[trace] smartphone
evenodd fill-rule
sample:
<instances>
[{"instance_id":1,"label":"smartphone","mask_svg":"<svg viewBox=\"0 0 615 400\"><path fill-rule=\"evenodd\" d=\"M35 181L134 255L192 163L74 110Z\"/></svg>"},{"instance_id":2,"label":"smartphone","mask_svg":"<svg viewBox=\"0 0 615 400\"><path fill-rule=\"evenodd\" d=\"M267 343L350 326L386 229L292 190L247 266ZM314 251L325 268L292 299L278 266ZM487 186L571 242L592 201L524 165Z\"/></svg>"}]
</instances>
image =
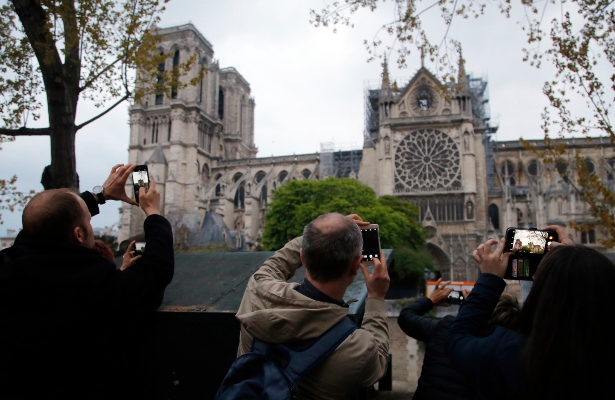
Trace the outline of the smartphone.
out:
<instances>
[{"instance_id":1,"label":"smartphone","mask_svg":"<svg viewBox=\"0 0 615 400\"><path fill-rule=\"evenodd\" d=\"M506 235L505 252L513 252L514 254L510 256L508 267L503 279L528 280L532 280L537 267L542 258L548 251L551 242L559 240L555 231L540 230L533 228L527 229L510 227L506 231Z\"/></svg>"},{"instance_id":2,"label":"smartphone","mask_svg":"<svg viewBox=\"0 0 615 400\"><path fill-rule=\"evenodd\" d=\"M135 200L138 204L139 200L139 187L145 187L147 191L149 188L149 176L148 169L147 165L137 165L132 173L132 177Z\"/></svg>"},{"instance_id":3,"label":"smartphone","mask_svg":"<svg viewBox=\"0 0 615 400\"><path fill-rule=\"evenodd\" d=\"M363 237L362 259L365 263L373 260L373 258L380 258L381 246L380 248L379 227L377 224L371 224L367 226L360 229Z\"/></svg>"},{"instance_id":4,"label":"smartphone","mask_svg":"<svg viewBox=\"0 0 615 400\"><path fill-rule=\"evenodd\" d=\"M144 251L146 243L147 242L135 242L135 246L134 255L142 255Z\"/></svg>"},{"instance_id":5,"label":"smartphone","mask_svg":"<svg viewBox=\"0 0 615 400\"><path fill-rule=\"evenodd\" d=\"M447 298L450 304L456 304L460 305L463 304L464 300L464 296L462 292L460 291L452 291L448 296Z\"/></svg>"}]
</instances>

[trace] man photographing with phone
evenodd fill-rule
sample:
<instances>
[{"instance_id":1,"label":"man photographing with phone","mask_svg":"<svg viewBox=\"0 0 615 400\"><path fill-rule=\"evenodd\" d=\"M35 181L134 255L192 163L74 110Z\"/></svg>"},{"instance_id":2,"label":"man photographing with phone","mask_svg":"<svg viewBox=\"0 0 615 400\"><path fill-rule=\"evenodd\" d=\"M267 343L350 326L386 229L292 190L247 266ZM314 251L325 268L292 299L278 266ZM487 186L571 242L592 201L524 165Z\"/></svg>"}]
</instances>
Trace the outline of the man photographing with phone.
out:
<instances>
[{"instance_id":1,"label":"man photographing with phone","mask_svg":"<svg viewBox=\"0 0 615 400\"><path fill-rule=\"evenodd\" d=\"M169 222L159 214L160 196L153 181L148 190L141 188L139 205L147 216L143 225L148 246L142 257L122 271L94 250L94 233L89 219L99 211L98 206L114 199L136 205L125 193L125 183L135 164L113 166L110 175L102 186L79 195L68 189L46 190L35 195L25 207L22 218L23 228L13 246L0 252L0 398L15 399L29 398L102 399L136 398L140 382L127 353L143 342L145 332L140 324L161 304L164 290L171 280L174 272L174 261L172 231Z\"/></svg>"}]
</instances>

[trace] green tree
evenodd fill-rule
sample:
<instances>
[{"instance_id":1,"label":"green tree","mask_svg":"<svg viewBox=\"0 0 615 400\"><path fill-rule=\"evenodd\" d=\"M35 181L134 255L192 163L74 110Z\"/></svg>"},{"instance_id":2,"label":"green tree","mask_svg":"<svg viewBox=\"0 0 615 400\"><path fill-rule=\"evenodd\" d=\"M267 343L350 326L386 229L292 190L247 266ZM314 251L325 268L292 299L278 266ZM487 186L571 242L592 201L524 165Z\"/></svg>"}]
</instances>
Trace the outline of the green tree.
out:
<instances>
[{"instance_id":1,"label":"green tree","mask_svg":"<svg viewBox=\"0 0 615 400\"><path fill-rule=\"evenodd\" d=\"M555 76L543 84L543 92L549 100L549 106L544 109L542 127L545 137L545 146L540 148L532 147L526 142L526 146L536 152L544 164L558 164L566 155L566 138L604 136L615 142L615 133L610 119L615 91L615 2L608 0L552 0L548 1L526 0L514 5L509 0L458 2L454 0L445 0L427 3L420 0L391 0L395 11L391 21L387 21L371 40L364 40L371 61L395 50L397 57L397 65L405 68L409 54L419 50L437 64L437 72L445 82L457 80L456 59L461 59L461 47L458 41L448 37L449 28L457 18L479 18L487 7L497 7L505 18L510 18L512 7L519 7L522 15L519 34L526 35L527 47L523 49L525 61L538 69L545 61L555 67ZM579 173L562 175L589 205L595 220L587 224L572 224L579 230L589 229L597 220L608 229L609 239L601 243L608 247L615 247L615 197L610 187L596 175L589 173L581 154L575 154L572 159ZM328 3L321 11L311 10L311 22L316 26L353 26L352 15L362 9L373 11L384 4L386 0L344 0ZM422 19L428 11L439 11L442 18L444 37L439 37L434 45L423 28Z\"/></svg>"},{"instance_id":2,"label":"green tree","mask_svg":"<svg viewBox=\"0 0 615 400\"><path fill-rule=\"evenodd\" d=\"M1 119L0 134L13 137L27 135L50 136L51 164L44 169L41 181L45 189L62 187L79 188L79 181L76 171L75 136L80 129L95 121L126 100L133 99L138 102L142 96L155 92L169 93L172 89L195 84L202 78L203 71L195 78L185 83L177 78L191 68L196 58L190 58L171 70L162 72L158 70L158 65L171 55L155 52L157 38L152 26L157 22L167 0L11 0L0 6L0 114ZM80 100L92 101L100 110L99 114L77 125L77 106ZM27 127L29 122L39 120L42 106L47 110L47 126L40 128Z\"/></svg>"},{"instance_id":3,"label":"green tree","mask_svg":"<svg viewBox=\"0 0 615 400\"><path fill-rule=\"evenodd\" d=\"M426 270L431 271L435 270L432 256L425 247L417 248L400 247L394 250L394 266L391 272L391 285L394 287L417 287L424 283L424 275Z\"/></svg>"},{"instance_id":4,"label":"green tree","mask_svg":"<svg viewBox=\"0 0 615 400\"><path fill-rule=\"evenodd\" d=\"M324 180L316 181L308 180L292 181L277 189L273 196L269 210L265 216L265 226L263 236L264 247L268 250L277 250L290 240L302 234L304 226L319 215L330 212L338 212L344 215L357 214L365 220L379 225L382 248L395 248L403 246L415 248L423 245L426 236L422 228L416 221L418 211L414 205L389 196L378 198L370 187L354 179L330 177Z\"/></svg>"}]
</instances>

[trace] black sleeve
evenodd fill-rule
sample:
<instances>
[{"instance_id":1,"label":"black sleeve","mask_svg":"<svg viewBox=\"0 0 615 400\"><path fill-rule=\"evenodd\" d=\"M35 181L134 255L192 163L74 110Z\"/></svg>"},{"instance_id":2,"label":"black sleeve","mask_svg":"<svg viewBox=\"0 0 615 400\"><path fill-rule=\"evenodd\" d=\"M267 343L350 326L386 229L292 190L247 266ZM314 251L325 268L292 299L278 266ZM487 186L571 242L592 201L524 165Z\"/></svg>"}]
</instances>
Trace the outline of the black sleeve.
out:
<instances>
[{"instance_id":1,"label":"black sleeve","mask_svg":"<svg viewBox=\"0 0 615 400\"><path fill-rule=\"evenodd\" d=\"M421 341L428 342L432 336L432 333L438 323L437 319L422 316L433 308L433 303L428 297L422 297L417 300L407 307L402 310L398 318L398 324L403 331L409 336Z\"/></svg>"},{"instance_id":2,"label":"black sleeve","mask_svg":"<svg viewBox=\"0 0 615 400\"><path fill-rule=\"evenodd\" d=\"M95 196L91 193L87 191L80 193L80 196L85 202L92 217L100 213L99 212L98 202Z\"/></svg>"},{"instance_id":3,"label":"black sleeve","mask_svg":"<svg viewBox=\"0 0 615 400\"><path fill-rule=\"evenodd\" d=\"M146 245L142 258L133 265L123 271L116 270L120 277L120 293L123 301L127 307L133 307L137 310L150 310L158 308L162 304L164 290L171 281L174 273L174 258L172 230L169 222L163 217L159 215L151 215L145 219L144 225Z\"/></svg>"}]
</instances>

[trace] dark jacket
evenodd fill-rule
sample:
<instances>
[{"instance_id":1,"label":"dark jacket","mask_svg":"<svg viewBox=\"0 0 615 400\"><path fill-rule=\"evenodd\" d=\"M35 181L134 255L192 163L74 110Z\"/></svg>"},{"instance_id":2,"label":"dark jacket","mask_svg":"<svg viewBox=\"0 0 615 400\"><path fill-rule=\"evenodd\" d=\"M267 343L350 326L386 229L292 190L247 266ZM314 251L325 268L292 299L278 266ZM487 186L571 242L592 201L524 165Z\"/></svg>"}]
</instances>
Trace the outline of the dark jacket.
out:
<instances>
[{"instance_id":1,"label":"dark jacket","mask_svg":"<svg viewBox=\"0 0 615 400\"><path fill-rule=\"evenodd\" d=\"M479 277L471 293L465 301L451 327L446 342L447 353L457 368L462 368L476 386L481 399L521 399L522 379L522 369L521 357L527 338L524 334L501 327L496 327L492 334L481 338L481 333L487 329L487 324L506 285L503 279L493 274L483 273Z\"/></svg>"},{"instance_id":2,"label":"dark jacket","mask_svg":"<svg viewBox=\"0 0 615 400\"><path fill-rule=\"evenodd\" d=\"M23 234L19 234L13 247L0 252L0 399L119 399L131 396L129 387L135 380L135 371L129 367L130 352L138 348L141 343L144 324L161 304L165 287L171 282L174 270L173 244L171 226L163 216L151 215L143 222L147 244L143 257L131 267L122 271L94 250L72 245L31 240Z\"/></svg>"},{"instance_id":3,"label":"dark jacket","mask_svg":"<svg viewBox=\"0 0 615 400\"><path fill-rule=\"evenodd\" d=\"M398 318L398 323L401 329L409 336L426 343L426 348L421 373L413 400L437 399L446 400L477 399L477 395L473 385L451 362L445 353L445 341L450 327L455 317L451 315L438 319L423 316L433 308L433 302L428 297L421 297L409 306L402 310Z\"/></svg>"}]
</instances>

